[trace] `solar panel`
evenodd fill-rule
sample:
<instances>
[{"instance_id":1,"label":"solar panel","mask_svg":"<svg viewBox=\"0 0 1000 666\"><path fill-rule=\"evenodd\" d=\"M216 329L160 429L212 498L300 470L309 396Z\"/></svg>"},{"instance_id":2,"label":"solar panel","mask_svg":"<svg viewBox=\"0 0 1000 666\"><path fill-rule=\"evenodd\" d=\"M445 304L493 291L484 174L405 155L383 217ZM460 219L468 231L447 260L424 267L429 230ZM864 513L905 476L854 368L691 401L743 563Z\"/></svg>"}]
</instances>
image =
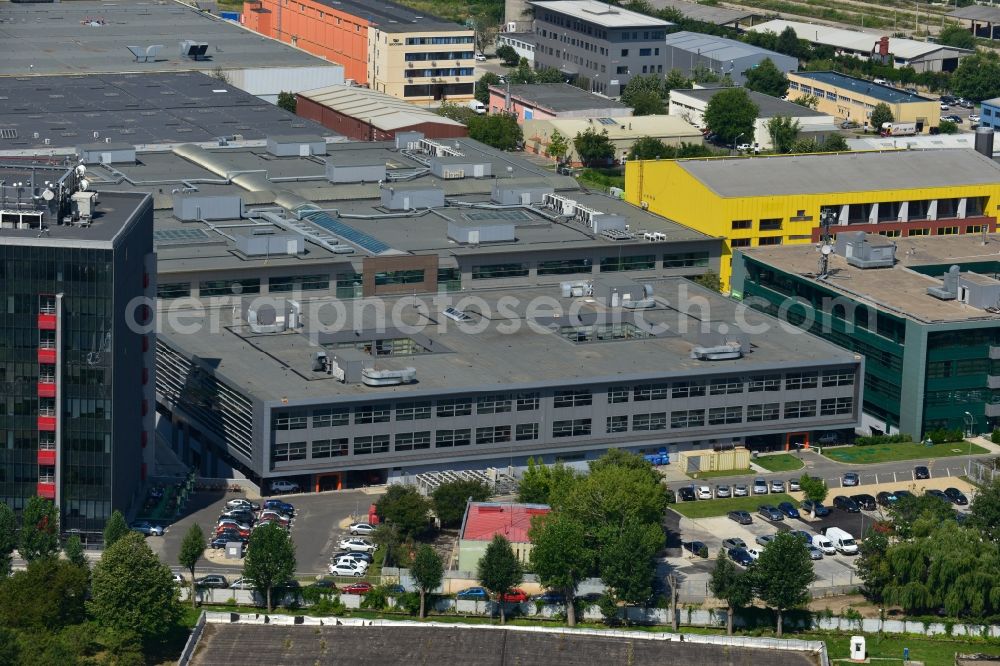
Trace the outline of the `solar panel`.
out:
<instances>
[{"instance_id":1,"label":"solar panel","mask_svg":"<svg viewBox=\"0 0 1000 666\"><path fill-rule=\"evenodd\" d=\"M611 118L597 118L598 122L603 125L616 125L617 121Z\"/></svg>"},{"instance_id":2,"label":"solar panel","mask_svg":"<svg viewBox=\"0 0 1000 666\"><path fill-rule=\"evenodd\" d=\"M205 231L201 229L167 229L154 231L153 236L154 243L159 244L188 244L203 243L210 238L209 234Z\"/></svg>"},{"instance_id":3,"label":"solar panel","mask_svg":"<svg viewBox=\"0 0 1000 666\"><path fill-rule=\"evenodd\" d=\"M356 229L332 217L324 212L304 212L303 217L319 227L365 250L377 255L393 249L388 244L366 233Z\"/></svg>"}]
</instances>

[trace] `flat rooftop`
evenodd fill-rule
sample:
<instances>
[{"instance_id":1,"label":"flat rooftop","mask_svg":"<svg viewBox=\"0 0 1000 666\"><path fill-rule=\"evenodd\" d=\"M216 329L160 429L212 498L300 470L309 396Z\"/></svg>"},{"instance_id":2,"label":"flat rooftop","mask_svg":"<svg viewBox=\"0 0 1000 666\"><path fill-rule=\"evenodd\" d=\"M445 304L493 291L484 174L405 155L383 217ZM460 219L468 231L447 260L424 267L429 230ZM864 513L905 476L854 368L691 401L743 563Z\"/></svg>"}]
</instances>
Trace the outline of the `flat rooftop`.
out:
<instances>
[{"instance_id":1,"label":"flat rooftop","mask_svg":"<svg viewBox=\"0 0 1000 666\"><path fill-rule=\"evenodd\" d=\"M356 86L335 85L300 92L298 95L341 113L364 121L379 129L390 131L423 123L461 127L461 123L437 114L432 110L414 105L395 97L373 90Z\"/></svg>"},{"instance_id":2,"label":"flat rooftop","mask_svg":"<svg viewBox=\"0 0 1000 666\"><path fill-rule=\"evenodd\" d=\"M642 137L690 139L692 143L699 144L703 143L703 135L699 130L680 117L665 115L632 116L596 118L536 118L525 123L546 123L556 128L565 136L574 136L589 129L599 132L606 131L611 141L633 141Z\"/></svg>"},{"instance_id":3,"label":"flat rooftop","mask_svg":"<svg viewBox=\"0 0 1000 666\"><path fill-rule=\"evenodd\" d=\"M511 629L426 623L420 626L391 626L375 620L376 626L331 626L336 620L330 617L327 626L280 626L273 617L271 624L228 624L211 622L206 625L191 662L192 666L243 666L247 654L254 654L256 661L291 666L311 666L316 663L329 663L331 653L364 655L363 663L391 666L453 662L458 654L465 666L570 666L583 663L600 664L630 664L634 666L685 666L694 662L725 666L752 663L759 666L816 666L820 665L819 644L802 641L781 641L779 650L774 642L754 645L754 639L743 639L731 645L717 637L686 636L684 641L670 640L676 636L631 632L627 635L590 631L540 631L536 628Z\"/></svg>"},{"instance_id":4,"label":"flat rooftop","mask_svg":"<svg viewBox=\"0 0 1000 666\"><path fill-rule=\"evenodd\" d=\"M215 141L219 137L242 136L243 140L258 140L275 135L305 134L336 136L332 131L312 121L299 117L242 90L201 72L151 72L127 74L94 74L79 76L0 77L0 151L50 150L107 141L116 144L144 145Z\"/></svg>"},{"instance_id":5,"label":"flat rooftop","mask_svg":"<svg viewBox=\"0 0 1000 666\"><path fill-rule=\"evenodd\" d=\"M994 23L1000 23L1000 8L992 6L976 5L971 5L955 9L948 14L948 17L973 21L980 21Z\"/></svg>"},{"instance_id":6,"label":"flat rooftop","mask_svg":"<svg viewBox=\"0 0 1000 666\"><path fill-rule=\"evenodd\" d=\"M870 81L848 76L837 72L827 71L808 72L804 71L795 71L794 75L801 78L851 91L857 94L867 96L889 104L912 103L922 103L934 101L926 97L887 85L877 84Z\"/></svg>"},{"instance_id":7,"label":"flat rooftop","mask_svg":"<svg viewBox=\"0 0 1000 666\"><path fill-rule=\"evenodd\" d=\"M721 197L763 197L786 195L953 187L971 185L1000 183L1000 165L975 151L961 150L942 151L894 151L737 158L690 159L677 161L680 167Z\"/></svg>"},{"instance_id":8,"label":"flat rooftop","mask_svg":"<svg viewBox=\"0 0 1000 666\"><path fill-rule=\"evenodd\" d=\"M746 29L757 32L771 32L778 35L790 26L799 38L814 43L818 43L865 53L870 53L875 41L888 33L875 31L852 30L811 23L781 19L776 19L752 26ZM889 37L889 52L898 58L909 60L923 58L940 51L962 54L969 54L974 51L934 43L903 38Z\"/></svg>"},{"instance_id":9,"label":"flat rooftop","mask_svg":"<svg viewBox=\"0 0 1000 666\"><path fill-rule=\"evenodd\" d=\"M179 321L165 320L159 338L186 357L206 359L217 376L264 401L366 400L404 395L418 397L454 392L501 390L608 381L638 381L696 374L727 374L833 362L855 363L855 355L814 337L783 331L775 319L679 277L651 282L657 306L640 311L611 311L595 298L561 298L559 285L477 291L474 303L463 303L461 293L443 297L407 295L349 301L339 314L332 299L310 299L302 312L306 325L301 331L258 335L233 318L233 303L206 303L205 328L194 332L174 330ZM324 373L311 371L313 353L324 349L382 370L416 369L416 383L371 388L360 383L343 383ZM736 333L742 325L741 315L754 332L745 334L752 351L736 360L702 361L690 358L694 346L721 342L702 330ZM629 332L630 339L582 343L564 327L594 325L615 316ZM419 353L375 358L358 347L372 340L411 339ZM455 302L471 319L460 325L441 312ZM219 318L220 330L209 330L212 317ZM192 323L182 315L180 325Z\"/></svg>"},{"instance_id":10,"label":"flat rooftop","mask_svg":"<svg viewBox=\"0 0 1000 666\"><path fill-rule=\"evenodd\" d=\"M749 96L759 109L758 118L771 118L776 116L799 117L823 117L828 115L813 109L752 90L746 90ZM678 89L671 91L671 94L678 93L707 103L717 94L727 88L701 88L697 89Z\"/></svg>"},{"instance_id":11,"label":"flat rooftop","mask_svg":"<svg viewBox=\"0 0 1000 666\"><path fill-rule=\"evenodd\" d=\"M94 211L91 223L86 226L48 223L45 233L40 233L39 229L22 229L0 228L0 244L51 245L82 247L110 247L118 236L135 220L135 213L147 196L140 193L114 192L104 192L99 195L99 202ZM7 177L7 171L0 169L0 179Z\"/></svg>"},{"instance_id":12,"label":"flat rooftop","mask_svg":"<svg viewBox=\"0 0 1000 666\"><path fill-rule=\"evenodd\" d=\"M757 55L772 56L776 58L781 58L782 54L743 42L722 37L687 31L681 31L666 35L666 45L694 53L701 57L713 59L719 61L733 60Z\"/></svg>"},{"instance_id":13,"label":"flat rooftop","mask_svg":"<svg viewBox=\"0 0 1000 666\"><path fill-rule=\"evenodd\" d=\"M532 0L528 2L537 9L544 9L548 10L607 28L646 27L666 27L674 24L669 22L637 12L594 0Z\"/></svg>"},{"instance_id":14,"label":"flat rooftop","mask_svg":"<svg viewBox=\"0 0 1000 666\"><path fill-rule=\"evenodd\" d=\"M473 502L468 504L460 532L460 539L475 541L490 541L498 533L513 543L524 543L529 541L528 533L531 527L531 521L535 516L548 514L551 510L548 505L540 504Z\"/></svg>"},{"instance_id":15,"label":"flat rooftop","mask_svg":"<svg viewBox=\"0 0 1000 666\"><path fill-rule=\"evenodd\" d=\"M83 0L66 3L0 3L0 41L4 46L4 56L0 61L0 76L27 76L31 75L174 71L284 67L313 67L331 64L306 52L246 30L237 24L172 0L160 2L145 1L116 3ZM180 55L179 41L192 40L209 44L206 58L197 61ZM138 63L125 46L145 47L152 45L163 45L154 61Z\"/></svg>"},{"instance_id":16,"label":"flat rooftop","mask_svg":"<svg viewBox=\"0 0 1000 666\"><path fill-rule=\"evenodd\" d=\"M1000 234L987 234L984 246L982 233L950 236L919 236L891 239L896 245L896 262L893 267L864 269L849 265L843 257L832 253L830 261L830 278L819 281L816 276L819 255L813 244L763 247L741 250L747 257L775 267L783 272L796 274L833 291L842 293L849 298L867 303L876 309L890 309L899 316L926 323L978 320L1000 320L1000 316L955 300L944 301L927 294L927 288L941 285L941 275L930 276L918 271L922 267L935 267L997 261L1000 257Z\"/></svg>"},{"instance_id":17,"label":"flat rooftop","mask_svg":"<svg viewBox=\"0 0 1000 666\"><path fill-rule=\"evenodd\" d=\"M456 31L471 32L471 28L432 15L426 12L415 10L405 6L384 0L318 0L323 4L342 12L365 19L382 31L392 33Z\"/></svg>"},{"instance_id":18,"label":"flat rooftop","mask_svg":"<svg viewBox=\"0 0 1000 666\"><path fill-rule=\"evenodd\" d=\"M512 99L520 100L555 113L593 109L620 109L623 115L631 114L631 108L615 100L604 97L565 83L552 83L550 84L531 84L511 85L509 89ZM491 92L504 96L508 90L505 86L490 86Z\"/></svg>"},{"instance_id":19,"label":"flat rooftop","mask_svg":"<svg viewBox=\"0 0 1000 666\"><path fill-rule=\"evenodd\" d=\"M749 10L739 10L730 8L711 6L683 0L648 0L651 7L658 10L670 8L679 11L684 18L719 25L729 25L756 16L756 12Z\"/></svg>"}]
</instances>

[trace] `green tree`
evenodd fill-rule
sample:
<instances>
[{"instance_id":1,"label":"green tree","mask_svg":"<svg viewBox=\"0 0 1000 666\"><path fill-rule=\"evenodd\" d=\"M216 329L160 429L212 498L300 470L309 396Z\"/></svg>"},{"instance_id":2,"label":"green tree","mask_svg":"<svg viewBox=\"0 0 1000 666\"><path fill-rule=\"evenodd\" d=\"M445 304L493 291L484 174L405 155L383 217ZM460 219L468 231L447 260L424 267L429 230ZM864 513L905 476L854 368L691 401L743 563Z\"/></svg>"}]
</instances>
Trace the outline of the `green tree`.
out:
<instances>
[{"instance_id":1,"label":"green tree","mask_svg":"<svg viewBox=\"0 0 1000 666\"><path fill-rule=\"evenodd\" d=\"M83 622L85 618L85 601L89 583L87 570L66 561L51 557L31 561L26 570L18 571L0 585L0 625L32 632L55 631L67 626Z\"/></svg>"},{"instance_id":2,"label":"green tree","mask_svg":"<svg viewBox=\"0 0 1000 666\"><path fill-rule=\"evenodd\" d=\"M958 125L954 122L949 120L941 119L939 122L938 130L939 134L949 135L958 133L959 131Z\"/></svg>"},{"instance_id":3,"label":"green tree","mask_svg":"<svg viewBox=\"0 0 1000 666\"><path fill-rule=\"evenodd\" d=\"M500 77L496 73L490 72L485 72L474 85L474 98L483 104L488 106L490 96L489 89L490 85L495 86L500 84Z\"/></svg>"},{"instance_id":4,"label":"green tree","mask_svg":"<svg viewBox=\"0 0 1000 666\"><path fill-rule=\"evenodd\" d=\"M509 67L515 67L519 63L520 57L515 49L509 45L502 45L496 49L496 57L500 59L503 65Z\"/></svg>"},{"instance_id":5,"label":"green tree","mask_svg":"<svg viewBox=\"0 0 1000 666\"><path fill-rule=\"evenodd\" d=\"M508 540L498 533L488 545L483 556L478 563L477 576L482 585L495 597L500 610L501 625L505 623L505 605L501 597L523 581L523 570Z\"/></svg>"},{"instance_id":6,"label":"green tree","mask_svg":"<svg viewBox=\"0 0 1000 666\"><path fill-rule=\"evenodd\" d=\"M798 120L788 117L779 115L769 119L767 123L767 129L771 139L773 150L777 153L789 153L799 135L800 127Z\"/></svg>"},{"instance_id":7,"label":"green tree","mask_svg":"<svg viewBox=\"0 0 1000 666\"><path fill-rule=\"evenodd\" d=\"M113 511L105 525L103 536L104 538L104 547L107 548L111 546L130 531L129 527L123 515L119 510Z\"/></svg>"},{"instance_id":8,"label":"green tree","mask_svg":"<svg viewBox=\"0 0 1000 666\"><path fill-rule=\"evenodd\" d=\"M39 559L56 556L59 551L59 519L58 510L50 499L35 496L29 499L22 511L22 521L18 549L22 558L29 562Z\"/></svg>"},{"instance_id":9,"label":"green tree","mask_svg":"<svg viewBox=\"0 0 1000 666\"><path fill-rule=\"evenodd\" d=\"M545 67L534 72L534 78L533 82L538 84L547 83L565 83L565 77L558 69L551 67ZM581 81L585 77L578 77L577 82ZM583 89L589 89L589 85Z\"/></svg>"},{"instance_id":10,"label":"green tree","mask_svg":"<svg viewBox=\"0 0 1000 666\"><path fill-rule=\"evenodd\" d=\"M27 662L21 660L20 646L17 639L17 634L12 630L0 626L0 666L20 666Z\"/></svg>"},{"instance_id":11,"label":"green tree","mask_svg":"<svg viewBox=\"0 0 1000 666\"><path fill-rule=\"evenodd\" d=\"M783 611L806 605L810 598L809 586L815 579L812 562L804 541L799 536L786 532L777 534L773 540L766 546L752 568L755 592L759 598L776 612L776 635L780 638L783 632Z\"/></svg>"},{"instance_id":12,"label":"green tree","mask_svg":"<svg viewBox=\"0 0 1000 666\"><path fill-rule=\"evenodd\" d=\"M417 550L410 568L410 573L418 587L420 599L419 614L420 619L426 617L426 598L427 594L438 588L443 580L443 563L441 558L432 547L423 543Z\"/></svg>"},{"instance_id":13,"label":"green tree","mask_svg":"<svg viewBox=\"0 0 1000 666\"><path fill-rule=\"evenodd\" d=\"M18 544L18 538L16 517L12 509L5 502L0 502L0 580L4 580L11 571L12 555Z\"/></svg>"},{"instance_id":14,"label":"green tree","mask_svg":"<svg viewBox=\"0 0 1000 666\"><path fill-rule=\"evenodd\" d=\"M190 596L192 608L197 607L197 599L195 587L195 573L197 564L204 554L206 546L206 537L198 524L194 523L189 528L182 541L180 551L178 555L178 563L190 573Z\"/></svg>"},{"instance_id":15,"label":"green tree","mask_svg":"<svg viewBox=\"0 0 1000 666\"><path fill-rule=\"evenodd\" d=\"M660 525L631 518L627 518L622 525L609 524L598 530L598 564L602 582L613 591L614 598L627 604L634 605L642 604L650 597L655 569L655 556L664 544L665 536Z\"/></svg>"},{"instance_id":16,"label":"green tree","mask_svg":"<svg viewBox=\"0 0 1000 666\"><path fill-rule=\"evenodd\" d=\"M663 82L662 89L668 93L673 90L680 89L689 89L692 85L692 81L684 75L681 70L674 68L668 73Z\"/></svg>"},{"instance_id":17,"label":"green tree","mask_svg":"<svg viewBox=\"0 0 1000 666\"><path fill-rule=\"evenodd\" d=\"M773 48L778 52L795 57L801 57L804 51L803 42L799 39L795 30L790 26L784 29L778 36Z\"/></svg>"},{"instance_id":18,"label":"green tree","mask_svg":"<svg viewBox=\"0 0 1000 666\"><path fill-rule=\"evenodd\" d=\"M815 110L818 106L819 100L816 96L808 94L804 94L798 96L791 101L795 104Z\"/></svg>"},{"instance_id":19,"label":"green tree","mask_svg":"<svg viewBox=\"0 0 1000 666\"><path fill-rule=\"evenodd\" d=\"M382 523L376 527L375 531L372 535L373 542L377 543L384 552L383 557L383 566L395 566L406 562L407 557L404 537L397 525L390 523Z\"/></svg>"},{"instance_id":20,"label":"green tree","mask_svg":"<svg viewBox=\"0 0 1000 666\"><path fill-rule=\"evenodd\" d=\"M906 540L918 536L925 536L931 532L941 523L955 518L955 511L950 502L930 495L904 496L890 506L888 512L893 529L898 538Z\"/></svg>"},{"instance_id":21,"label":"green tree","mask_svg":"<svg viewBox=\"0 0 1000 666\"><path fill-rule=\"evenodd\" d=\"M574 148L579 159L585 166L594 166L605 165L613 159L615 150L606 130L602 130L599 134L592 127L588 127L585 131L577 133L573 140Z\"/></svg>"},{"instance_id":22,"label":"green tree","mask_svg":"<svg viewBox=\"0 0 1000 666\"><path fill-rule=\"evenodd\" d=\"M968 526L979 531L985 538L1000 545L1000 480L995 480L990 484L980 488L970 505L970 517Z\"/></svg>"},{"instance_id":23,"label":"green tree","mask_svg":"<svg viewBox=\"0 0 1000 666\"><path fill-rule=\"evenodd\" d=\"M655 525L658 529L667 505L666 488L660 481L658 473L652 468L616 466L592 467L590 474L576 482L565 500L566 508L581 522L603 532L607 536L618 533L631 521ZM634 456L644 463L640 456Z\"/></svg>"},{"instance_id":24,"label":"green tree","mask_svg":"<svg viewBox=\"0 0 1000 666\"><path fill-rule=\"evenodd\" d=\"M673 157L676 151L658 139L652 137L646 136L635 141L629 151L628 156L628 160L638 160L656 159L660 158L667 159Z\"/></svg>"},{"instance_id":25,"label":"green tree","mask_svg":"<svg viewBox=\"0 0 1000 666\"><path fill-rule=\"evenodd\" d=\"M577 472L560 462L550 466L535 462L534 458L529 458L527 462L527 468L522 474L519 484L518 501L522 503L537 504L547 504L554 507L562 506L563 501L578 478Z\"/></svg>"},{"instance_id":26,"label":"green tree","mask_svg":"<svg viewBox=\"0 0 1000 666\"><path fill-rule=\"evenodd\" d=\"M835 133L833 134L827 135L823 142L822 147L822 152L845 152L849 150L849 147L844 137L840 134Z\"/></svg>"},{"instance_id":27,"label":"green tree","mask_svg":"<svg viewBox=\"0 0 1000 666\"><path fill-rule=\"evenodd\" d=\"M826 499L828 492L828 488L825 482L821 479L812 477L805 473L800 476L800 488L806 499L810 500L814 503L814 507L811 514L814 519L815 517L815 503L822 503Z\"/></svg>"},{"instance_id":28,"label":"green tree","mask_svg":"<svg viewBox=\"0 0 1000 666\"><path fill-rule=\"evenodd\" d=\"M528 62L526 58L521 58L516 67L508 71L507 80L512 84L530 84L537 83L536 77L536 73Z\"/></svg>"},{"instance_id":29,"label":"green tree","mask_svg":"<svg viewBox=\"0 0 1000 666\"><path fill-rule=\"evenodd\" d=\"M278 93L277 106L293 114L295 114L297 110L297 98L294 93L286 91L282 91Z\"/></svg>"},{"instance_id":30,"label":"green tree","mask_svg":"<svg viewBox=\"0 0 1000 666\"><path fill-rule=\"evenodd\" d=\"M168 567L161 563L139 532L129 532L105 550L93 573L91 611L99 624L112 632L134 632L144 644L161 639L175 626L181 614L177 588Z\"/></svg>"},{"instance_id":31,"label":"green tree","mask_svg":"<svg viewBox=\"0 0 1000 666\"><path fill-rule=\"evenodd\" d=\"M401 484L391 484L387 491L376 503L376 512L385 521L395 526L403 538L413 538L427 531L429 526L430 502L420 494L415 487Z\"/></svg>"},{"instance_id":32,"label":"green tree","mask_svg":"<svg viewBox=\"0 0 1000 666\"><path fill-rule=\"evenodd\" d=\"M546 148L546 155L557 160L557 162L562 163L569 149L569 143L567 138L555 128L549 138L549 142Z\"/></svg>"},{"instance_id":33,"label":"green tree","mask_svg":"<svg viewBox=\"0 0 1000 666\"><path fill-rule=\"evenodd\" d=\"M891 571L887 556L889 545L889 537L885 531L869 528L859 546L859 556L856 562L856 569L860 578L864 581L863 593L865 597L874 603L882 602L885 588L891 580Z\"/></svg>"},{"instance_id":34,"label":"green tree","mask_svg":"<svg viewBox=\"0 0 1000 666\"><path fill-rule=\"evenodd\" d=\"M531 569L539 578L540 583L547 588L559 590L566 597L567 623L572 627L576 625L575 597L579 583L593 571L596 555L588 538L584 526L571 517L559 511L534 518L529 534L533 547L530 554Z\"/></svg>"},{"instance_id":35,"label":"green tree","mask_svg":"<svg viewBox=\"0 0 1000 666\"><path fill-rule=\"evenodd\" d=\"M870 115L869 120L869 126L873 131L878 132L882 129L884 123L891 123L894 119L892 112L888 105L884 103L880 103L875 106Z\"/></svg>"},{"instance_id":36,"label":"green tree","mask_svg":"<svg viewBox=\"0 0 1000 666\"><path fill-rule=\"evenodd\" d=\"M942 29L938 35L936 42L940 44L960 48L974 50L976 46L975 38L969 29L956 25L951 25Z\"/></svg>"},{"instance_id":37,"label":"green tree","mask_svg":"<svg viewBox=\"0 0 1000 666\"><path fill-rule=\"evenodd\" d=\"M253 582L256 589L265 592L267 612L273 611L272 594L274 588L284 585L293 577L296 565L295 547L288 533L284 528L272 523L254 530L251 534L244 562L244 576Z\"/></svg>"},{"instance_id":38,"label":"green tree","mask_svg":"<svg viewBox=\"0 0 1000 666\"><path fill-rule=\"evenodd\" d=\"M718 274L710 270L702 274L691 278L690 279L694 282L713 291L721 293L724 288L724 286Z\"/></svg>"},{"instance_id":39,"label":"green tree","mask_svg":"<svg viewBox=\"0 0 1000 666\"><path fill-rule=\"evenodd\" d=\"M467 501L480 502L488 501L492 494L492 490L488 485L480 481L470 480L457 480L439 485L431 494L432 506L443 527L455 527L460 524L465 513Z\"/></svg>"},{"instance_id":40,"label":"green tree","mask_svg":"<svg viewBox=\"0 0 1000 666\"><path fill-rule=\"evenodd\" d=\"M78 567L89 569L85 555L83 545L80 537L76 535L72 535L67 539L63 549L65 555L68 561Z\"/></svg>"},{"instance_id":41,"label":"green tree","mask_svg":"<svg viewBox=\"0 0 1000 666\"><path fill-rule=\"evenodd\" d=\"M523 143L523 132L514 115L505 113L479 115L469 120L469 137L501 150L508 151L518 149Z\"/></svg>"},{"instance_id":42,"label":"green tree","mask_svg":"<svg viewBox=\"0 0 1000 666\"><path fill-rule=\"evenodd\" d=\"M454 120L463 124L468 125L470 120L478 115L474 110L467 106L457 104L453 102L446 101L434 112L439 115Z\"/></svg>"},{"instance_id":43,"label":"green tree","mask_svg":"<svg viewBox=\"0 0 1000 666\"><path fill-rule=\"evenodd\" d=\"M766 58L745 73L745 88L775 97L783 97L787 92L789 83L786 75L774 63L770 58Z\"/></svg>"},{"instance_id":44,"label":"green tree","mask_svg":"<svg viewBox=\"0 0 1000 666\"><path fill-rule=\"evenodd\" d=\"M704 115L705 124L717 135L720 141L727 145L733 145L740 139L747 143L752 143L754 139L754 125L759 112L757 105L753 103L745 89L739 88L729 88L714 95L707 105Z\"/></svg>"},{"instance_id":45,"label":"green tree","mask_svg":"<svg viewBox=\"0 0 1000 666\"><path fill-rule=\"evenodd\" d=\"M622 90L620 96L620 101L624 104L631 107L636 107L636 96L652 94L662 99L665 91L663 86L664 82L662 78L655 74L650 75L641 75L632 77Z\"/></svg>"},{"instance_id":46,"label":"green tree","mask_svg":"<svg viewBox=\"0 0 1000 666\"><path fill-rule=\"evenodd\" d=\"M660 115L666 114L666 107L663 99L658 93L648 92L640 92L633 96L633 116Z\"/></svg>"},{"instance_id":47,"label":"green tree","mask_svg":"<svg viewBox=\"0 0 1000 666\"><path fill-rule=\"evenodd\" d=\"M963 97L977 102L1000 96L1000 56L994 51L981 50L976 53L963 58L951 77L951 88L953 92Z\"/></svg>"},{"instance_id":48,"label":"green tree","mask_svg":"<svg viewBox=\"0 0 1000 666\"><path fill-rule=\"evenodd\" d=\"M726 602L727 608L727 635L733 635L733 618L735 609L744 607L750 604L753 598L753 583L749 574L739 571L736 566L726 555L723 549L719 549L717 559L709 583L710 590L716 599Z\"/></svg>"}]
</instances>

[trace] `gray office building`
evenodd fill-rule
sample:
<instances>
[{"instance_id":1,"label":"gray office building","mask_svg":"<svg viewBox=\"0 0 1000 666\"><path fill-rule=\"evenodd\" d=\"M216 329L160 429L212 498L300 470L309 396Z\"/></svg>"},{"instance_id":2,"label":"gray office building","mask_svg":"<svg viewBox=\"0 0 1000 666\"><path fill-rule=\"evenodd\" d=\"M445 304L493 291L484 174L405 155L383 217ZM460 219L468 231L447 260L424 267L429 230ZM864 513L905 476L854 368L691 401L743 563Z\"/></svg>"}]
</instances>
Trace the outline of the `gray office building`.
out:
<instances>
[{"instance_id":1,"label":"gray office building","mask_svg":"<svg viewBox=\"0 0 1000 666\"><path fill-rule=\"evenodd\" d=\"M535 11L534 31L536 40L535 68L552 67L561 70L568 78L587 79L591 91L614 97L619 95L632 76L646 74L664 74L665 31L672 23L595 0L536 0L531 3Z\"/></svg>"},{"instance_id":2,"label":"gray office building","mask_svg":"<svg viewBox=\"0 0 1000 666\"><path fill-rule=\"evenodd\" d=\"M667 35L665 41L665 65L667 70L677 69L687 76L698 70L707 70L720 77L729 76L736 85L744 85L746 78L746 73L757 66L766 59L770 59L779 70L786 73L798 70L798 59L736 40L693 32L682 31Z\"/></svg>"}]
</instances>

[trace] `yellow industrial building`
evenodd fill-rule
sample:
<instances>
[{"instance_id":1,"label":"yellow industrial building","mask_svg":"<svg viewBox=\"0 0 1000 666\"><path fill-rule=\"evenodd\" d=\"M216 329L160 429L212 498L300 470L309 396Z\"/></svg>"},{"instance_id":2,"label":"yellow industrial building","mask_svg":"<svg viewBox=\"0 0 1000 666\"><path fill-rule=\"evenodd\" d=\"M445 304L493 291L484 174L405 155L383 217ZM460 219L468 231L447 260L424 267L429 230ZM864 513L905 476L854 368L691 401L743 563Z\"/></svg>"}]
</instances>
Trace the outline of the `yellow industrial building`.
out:
<instances>
[{"instance_id":1,"label":"yellow industrial building","mask_svg":"<svg viewBox=\"0 0 1000 666\"><path fill-rule=\"evenodd\" d=\"M804 72L788 72L789 88L789 99L809 94L818 100L816 111L838 118L852 121L863 127L868 127L875 131L881 129L869 127L869 119L876 105L884 102L891 111L895 122L916 123L918 132L926 133L940 124L940 102L911 92L830 71Z\"/></svg>"},{"instance_id":2,"label":"yellow industrial building","mask_svg":"<svg viewBox=\"0 0 1000 666\"><path fill-rule=\"evenodd\" d=\"M829 217L833 236L839 231L864 231L890 237L961 234L995 230L1000 196L1000 164L972 150L941 150L933 151L906 151L633 161L627 162L625 199L631 203L709 235L725 238L719 276L728 290L732 248L817 242L821 235L821 212Z\"/></svg>"}]
</instances>

